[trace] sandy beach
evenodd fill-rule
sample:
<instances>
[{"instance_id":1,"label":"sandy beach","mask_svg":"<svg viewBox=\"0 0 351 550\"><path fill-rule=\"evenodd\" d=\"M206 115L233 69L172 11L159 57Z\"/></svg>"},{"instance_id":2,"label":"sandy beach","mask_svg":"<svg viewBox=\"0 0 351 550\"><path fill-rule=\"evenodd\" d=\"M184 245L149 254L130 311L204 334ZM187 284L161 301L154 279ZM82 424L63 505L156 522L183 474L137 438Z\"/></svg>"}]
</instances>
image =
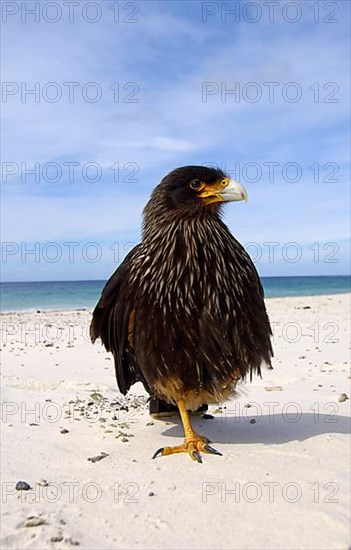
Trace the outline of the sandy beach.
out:
<instances>
[{"instance_id":1,"label":"sandy beach","mask_svg":"<svg viewBox=\"0 0 351 550\"><path fill-rule=\"evenodd\" d=\"M192 462L185 454L152 459L153 452L161 446L182 443L182 430L177 416L164 421L152 420L148 413L147 395L139 383L125 398L117 391L112 358L99 344L91 345L88 335L91 311L16 313L2 314L2 405L1 409L2 497L2 548L15 549L99 549L189 549L348 549L350 545L350 378L349 361L350 295L342 295L267 299L267 305L274 332L274 371L264 370L262 378L240 386L236 399L209 409L212 418L195 417L194 428L210 439L223 456L203 455L203 464ZM29 490L15 490L18 481L27 482Z\"/></svg>"}]
</instances>

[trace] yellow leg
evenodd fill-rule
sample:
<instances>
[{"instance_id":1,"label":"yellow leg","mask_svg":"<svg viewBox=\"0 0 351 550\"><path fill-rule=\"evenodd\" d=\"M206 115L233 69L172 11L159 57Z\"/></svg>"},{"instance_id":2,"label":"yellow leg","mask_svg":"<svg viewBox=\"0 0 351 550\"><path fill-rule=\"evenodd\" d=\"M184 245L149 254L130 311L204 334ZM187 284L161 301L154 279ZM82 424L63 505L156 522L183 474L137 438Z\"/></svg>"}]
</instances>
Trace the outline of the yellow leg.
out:
<instances>
[{"instance_id":1,"label":"yellow leg","mask_svg":"<svg viewBox=\"0 0 351 550\"><path fill-rule=\"evenodd\" d=\"M193 430L185 404L183 400L177 402L184 430L185 439L182 445L171 447L164 447L157 450L153 457L155 459L158 455L165 456L172 454L185 452L189 454L192 459L202 463L200 452L221 455L221 453L214 449L209 445L210 441L205 437L199 435Z\"/></svg>"}]
</instances>

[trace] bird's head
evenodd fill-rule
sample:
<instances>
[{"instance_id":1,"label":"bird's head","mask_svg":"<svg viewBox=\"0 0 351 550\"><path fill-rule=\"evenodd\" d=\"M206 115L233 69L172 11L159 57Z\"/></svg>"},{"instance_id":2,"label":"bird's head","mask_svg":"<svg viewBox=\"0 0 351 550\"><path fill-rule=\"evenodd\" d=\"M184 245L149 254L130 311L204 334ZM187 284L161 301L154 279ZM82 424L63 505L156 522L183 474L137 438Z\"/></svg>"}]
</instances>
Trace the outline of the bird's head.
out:
<instances>
[{"instance_id":1,"label":"bird's head","mask_svg":"<svg viewBox=\"0 0 351 550\"><path fill-rule=\"evenodd\" d=\"M194 214L198 212L211 211L217 212L221 204L225 202L247 200L247 193L243 186L229 178L221 169L202 166L186 166L174 170L164 177L161 182L154 190L150 200L145 210L146 216L149 209L160 209L165 213Z\"/></svg>"}]
</instances>

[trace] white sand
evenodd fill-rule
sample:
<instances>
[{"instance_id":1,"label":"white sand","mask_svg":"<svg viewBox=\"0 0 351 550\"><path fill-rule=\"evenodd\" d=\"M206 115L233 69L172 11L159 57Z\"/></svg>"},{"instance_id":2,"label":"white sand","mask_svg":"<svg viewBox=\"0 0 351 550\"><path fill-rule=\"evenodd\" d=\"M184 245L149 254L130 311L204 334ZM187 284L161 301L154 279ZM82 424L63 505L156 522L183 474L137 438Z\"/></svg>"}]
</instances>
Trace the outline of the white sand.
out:
<instances>
[{"instance_id":1,"label":"white sand","mask_svg":"<svg viewBox=\"0 0 351 550\"><path fill-rule=\"evenodd\" d=\"M124 399L116 389L112 359L99 344L92 346L87 338L90 312L59 312L6 314L2 316L3 369L2 380L2 548L25 549L70 548L95 549L133 548L346 549L350 546L349 512L350 506L350 441L349 434L350 400L338 401L342 393L350 395L349 348L349 295L266 300L271 320L275 324L274 335L275 358L273 371L265 371L263 377L241 387L240 395L219 412L211 408L214 419L194 419L194 427L209 438L224 457L203 455L203 465L191 461L186 454L150 459L157 448L182 442L182 430L177 420L151 422L140 384ZM25 528L24 522L30 516L41 517L45 524ZM29 492L13 489L18 480L26 481L33 487ZM129 403L129 410L118 410L109 403ZM109 454L96 463L86 460L102 452ZM96 391L106 399L102 401L90 397ZM36 484L41 478L48 481L47 487Z\"/></svg>"}]
</instances>

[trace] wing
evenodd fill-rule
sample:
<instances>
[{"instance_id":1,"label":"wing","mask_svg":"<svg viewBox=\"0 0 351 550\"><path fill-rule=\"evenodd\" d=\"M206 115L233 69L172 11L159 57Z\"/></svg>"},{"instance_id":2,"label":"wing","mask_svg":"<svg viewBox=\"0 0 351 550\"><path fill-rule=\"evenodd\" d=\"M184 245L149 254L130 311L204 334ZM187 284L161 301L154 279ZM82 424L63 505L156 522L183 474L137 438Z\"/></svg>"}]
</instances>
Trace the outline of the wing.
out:
<instances>
[{"instance_id":1,"label":"wing","mask_svg":"<svg viewBox=\"0 0 351 550\"><path fill-rule=\"evenodd\" d=\"M119 389L125 395L131 385L138 381L145 383L144 379L137 365L134 352L134 336L135 314L131 290L127 288L126 280L129 273L131 261L138 253L141 245L135 246L105 285L100 299L93 312L93 316L90 328L90 336L93 343L99 337L107 351L111 351L114 357L116 376Z\"/></svg>"}]
</instances>

